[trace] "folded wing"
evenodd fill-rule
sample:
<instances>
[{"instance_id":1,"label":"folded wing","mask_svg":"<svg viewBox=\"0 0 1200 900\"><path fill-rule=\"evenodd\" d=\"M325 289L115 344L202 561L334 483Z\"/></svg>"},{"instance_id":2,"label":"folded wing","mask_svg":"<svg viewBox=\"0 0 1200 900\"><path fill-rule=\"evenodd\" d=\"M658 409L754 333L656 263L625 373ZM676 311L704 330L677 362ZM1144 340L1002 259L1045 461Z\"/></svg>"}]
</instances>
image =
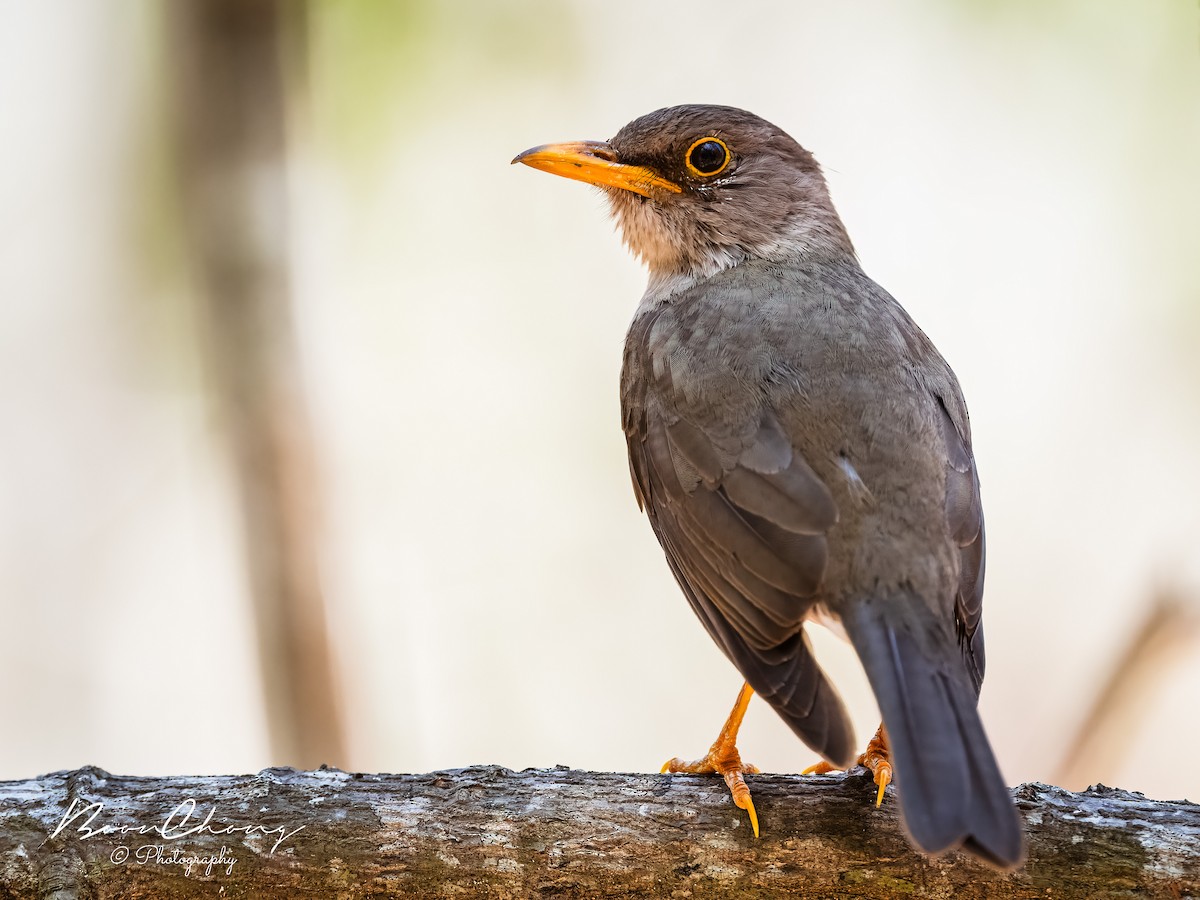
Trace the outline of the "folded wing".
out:
<instances>
[{"instance_id":1,"label":"folded wing","mask_svg":"<svg viewBox=\"0 0 1200 900\"><path fill-rule=\"evenodd\" d=\"M713 435L698 423L650 405L627 429L632 472L639 501L647 512L674 573L701 622L759 695L768 701L809 747L837 765L847 765L853 760L853 735L842 701L814 659L803 625L826 567L826 532L837 520L837 510L830 492L789 440L774 413L767 408L737 431Z\"/></svg>"}]
</instances>

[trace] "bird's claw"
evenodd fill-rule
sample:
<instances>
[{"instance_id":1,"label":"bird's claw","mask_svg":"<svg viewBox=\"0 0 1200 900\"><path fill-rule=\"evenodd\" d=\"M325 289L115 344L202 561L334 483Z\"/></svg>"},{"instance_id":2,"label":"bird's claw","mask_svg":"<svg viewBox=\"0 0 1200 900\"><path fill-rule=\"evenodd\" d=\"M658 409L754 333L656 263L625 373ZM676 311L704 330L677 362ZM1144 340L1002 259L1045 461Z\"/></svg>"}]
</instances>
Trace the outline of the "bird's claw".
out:
<instances>
[{"instance_id":1,"label":"bird's claw","mask_svg":"<svg viewBox=\"0 0 1200 900\"><path fill-rule=\"evenodd\" d=\"M756 812L750 792L742 773L758 774L758 767L747 765L740 771L729 771L722 773L725 781L730 790L734 802L737 807L746 811L750 820L755 838L759 838L759 827Z\"/></svg>"},{"instance_id":2,"label":"bird's claw","mask_svg":"<svg viewBox=\"0 0 1200 900\"><path fill-rule=\"evenodd\" d=\"M856 760L856 764L863 766L873 773L874 782L878 787L875 805L877 809L881 806L886 787L893 781L893 771L885 733L882 724L863 752ZM835 766L822 760L803 770L802 775L817 774L825 774L841 770Z\"/></svg>"},{"instance_id":3,"label":"bird's claw","mask_svg":"<svg viewBox=\"0 0 1200 900\"><path fill-rule=\"evenodd\" d=\"M689 762L676 757L669 760L662 766L660 773L687 774L720 774L724 779L730 791L734 803L737 807L746 811L749 816L755 838L759 838L759 826L756 812L750 791L744 779L744 774L760 774L759 768L751 764L743 763L735 745L719 746L715 743L708 755L701 759Z\"/></svg>"}]
</instances>

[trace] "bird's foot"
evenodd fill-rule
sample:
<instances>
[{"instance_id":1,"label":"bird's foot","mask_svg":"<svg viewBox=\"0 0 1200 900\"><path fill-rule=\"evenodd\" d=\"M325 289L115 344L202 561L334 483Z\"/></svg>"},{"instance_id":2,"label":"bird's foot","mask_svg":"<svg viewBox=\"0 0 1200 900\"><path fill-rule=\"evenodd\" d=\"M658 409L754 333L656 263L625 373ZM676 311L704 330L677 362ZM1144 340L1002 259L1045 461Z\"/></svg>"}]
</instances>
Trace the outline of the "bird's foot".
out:
<instances>
[{"instance_id":1,"label":"bird's foot","mask_svg":"<svg viewBox=\"0 0 1200 900\"><path fill-rule=\"evenodd\" d=\"M662 766L661 772L697 774L721 774L729 788L735 805L748 813L755 838L759 836L758 820L750 792L743 774L756 774L760 771L757 767L743 762L736 746L736 735L753 691L747 683L739 694L738 699L726 723L705 757L689 762L676 757L669 760Z\"/></svg>"},{"instance_id":2,"label":"bird's foot","mask_svg":"<svg viewBox=\"0 0 1200 900\"><path fill-rule=\"evenodd\" d=\"M875 735L869 742L864 752L857 758L856 763L865 767L873 773L874 782L878 787L875 807L880 807L887 786L893 779L893 774L886 734L881 723ZM823 760L804 770L801 774L823 774L840 770Z\"/></svg>"}]
</instances>

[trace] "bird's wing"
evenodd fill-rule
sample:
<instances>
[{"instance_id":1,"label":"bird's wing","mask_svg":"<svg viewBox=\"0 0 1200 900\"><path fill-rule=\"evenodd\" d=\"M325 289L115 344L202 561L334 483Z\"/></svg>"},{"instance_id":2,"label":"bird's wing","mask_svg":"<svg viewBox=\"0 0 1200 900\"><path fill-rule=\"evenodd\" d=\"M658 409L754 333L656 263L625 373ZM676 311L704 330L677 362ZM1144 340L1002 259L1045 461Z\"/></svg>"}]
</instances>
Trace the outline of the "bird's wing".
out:
<instances>
[{"instance_id":1,"label":"bird's wing","mask_svg":"<svg viewBox=\"0 0 1200 900\"><path fill-rule=\"evenodd\" d=\"M787 438L781 424L768 407L735 428L716 432L674 410L650 403L636 422L626 423L635 490L658 535L672 569L700 620L755 690L771 704L809 746L836 764L849 764L853 754L853 736L843 704L815 660L802 626L826 567L826 532L837 520L837 510L829 490Z\"/></svg>"},{"instance_id":2,"label":"bird's wing","mask_svg":"<svg viewBox=\"0 0 1200 900\"><path fill-rule=\"evenodd\" d=\"M967 668L977 694L984 678L985 660L982 611L985 568L985 533L979 482L969 437L955 422L944 400L938 397L941 425L946 447L946 495L945 508L949 534L958 547L960 562L960 576L955 607L956 628Z\"/></svg>"}]
</instances>

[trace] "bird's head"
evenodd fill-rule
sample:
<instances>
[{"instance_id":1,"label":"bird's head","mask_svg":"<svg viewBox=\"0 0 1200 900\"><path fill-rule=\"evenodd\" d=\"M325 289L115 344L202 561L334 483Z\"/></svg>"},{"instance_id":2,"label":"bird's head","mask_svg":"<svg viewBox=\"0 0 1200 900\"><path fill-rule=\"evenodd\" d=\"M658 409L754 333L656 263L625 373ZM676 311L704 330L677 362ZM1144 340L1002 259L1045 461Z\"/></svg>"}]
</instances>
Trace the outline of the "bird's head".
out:
<instances>
[{"instance_id":1,"label":"bird's head","mask_svg":"<svg viewBox=\"0 0 1200 900\"><path fill-rule=\"evenodd\" d=\"M523 152L512 161L598 186L605 192L628 247L648 264L652 278L709 276L748 259L783 260L811 254L854 254L849 238L833 206L821 170L812 155L778 127L750 113L733 107L686 105L656 110L629 123L607 142L588 141L543 145Z\"/></svg>"}]
</instances>

